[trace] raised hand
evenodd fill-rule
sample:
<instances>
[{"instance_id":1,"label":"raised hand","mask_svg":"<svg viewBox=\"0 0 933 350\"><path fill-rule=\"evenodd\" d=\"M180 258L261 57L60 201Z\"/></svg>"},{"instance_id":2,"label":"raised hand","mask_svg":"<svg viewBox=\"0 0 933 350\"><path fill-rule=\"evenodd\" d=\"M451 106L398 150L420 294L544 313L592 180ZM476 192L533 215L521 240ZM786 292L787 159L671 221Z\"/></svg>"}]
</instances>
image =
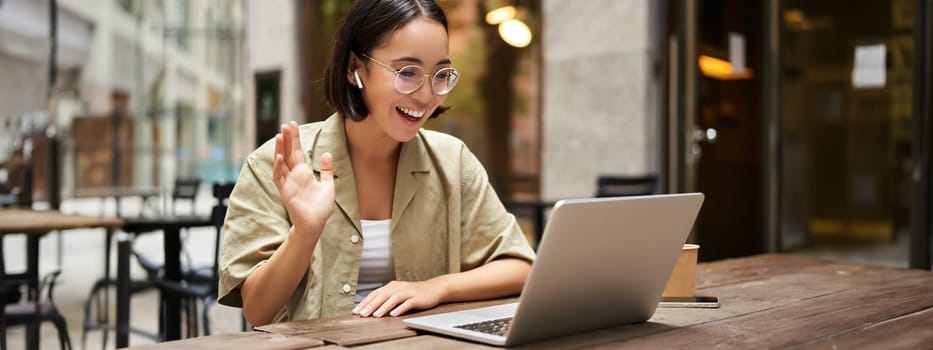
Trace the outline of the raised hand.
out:
<instances>
[{"instance_id":1,"label":"raised hand","mask_svg":"<svg viewBox=\"0 0 933 350\"><path fill-rule=\"evenodd\" d=\"M319 233L334 209L335 188L333 178L333 161L331 153L325 153L321 156L320 163L321 167L320 180L316 179L310 166L306 163L300 140L298 125L294 121L281 125L281 133L275 136L275 148L273 172L273 178L292 223L294 231L298 233L311 232Z\"/></svg>"}]
</instances>

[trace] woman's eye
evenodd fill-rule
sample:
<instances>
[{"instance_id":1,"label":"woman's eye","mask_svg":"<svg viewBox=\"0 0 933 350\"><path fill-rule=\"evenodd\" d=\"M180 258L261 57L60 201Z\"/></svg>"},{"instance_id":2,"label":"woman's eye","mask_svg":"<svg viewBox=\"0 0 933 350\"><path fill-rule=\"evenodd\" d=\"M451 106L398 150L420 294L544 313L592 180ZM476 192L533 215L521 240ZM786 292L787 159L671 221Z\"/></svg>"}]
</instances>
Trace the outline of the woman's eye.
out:
<instances>
[{"instance_id":1,"label":"woman's eye","mask_svg":"<svg viewBox=\"0 0 933 350\"><path fill-rule=\"evenodd\" d=\"M416 76L416 72L407 70L403 70L398 72L399 75L406 78L411 78Z\"/></svg>"}]
</instances>

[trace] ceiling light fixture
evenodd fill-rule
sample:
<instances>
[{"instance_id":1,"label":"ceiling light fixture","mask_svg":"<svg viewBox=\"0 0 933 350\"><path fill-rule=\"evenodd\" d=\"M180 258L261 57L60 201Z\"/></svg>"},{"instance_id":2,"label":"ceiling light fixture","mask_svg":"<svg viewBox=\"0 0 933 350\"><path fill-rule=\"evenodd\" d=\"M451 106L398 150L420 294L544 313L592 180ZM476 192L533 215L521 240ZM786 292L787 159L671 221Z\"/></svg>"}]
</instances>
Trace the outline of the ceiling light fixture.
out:
<instances>
[{"instance_id":1,"label":"ceiling light fixture","mask_svg":"<svg viewBox=\"0 0 933 350\"><path fill-rule=\"evenodd\" d=\"M516 10L514 6L503 6L490 11L486 15L485 19L488 24L493 25L497 25L504 22L515 18Z\"/></svg>"},{"instance_id":2,"label":"ceiling light fixture","mask_svg":"<svg viewBox=\"0 0 933 350\"><path fill-rule=\"evenodd\" d=\"M500 36L506 43L514 47L521 48L527 47L530 43L532 39L532 33L529 27L523 22L517 19L510 19L500 24L498 29Z\"/></svg>"}]
</instances>

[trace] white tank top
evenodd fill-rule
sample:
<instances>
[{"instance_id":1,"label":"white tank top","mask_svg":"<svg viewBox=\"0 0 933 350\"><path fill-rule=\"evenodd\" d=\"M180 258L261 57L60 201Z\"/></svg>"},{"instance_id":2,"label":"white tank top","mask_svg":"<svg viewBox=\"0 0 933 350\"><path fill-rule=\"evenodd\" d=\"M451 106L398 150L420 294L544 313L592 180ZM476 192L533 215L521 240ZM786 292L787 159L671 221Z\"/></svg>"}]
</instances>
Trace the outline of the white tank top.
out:
<instances>
[{"instance_id":1,"label":"white tank top","mask_svg":"<svg viewBox=\"0 0 933 350\"><path fill-rule=\"evenodd\" d=\"M390 225L390 220L361 220L363 243L356 293L354 300L356 304L360 303L370 292L395 279L394 261L391 254Z\"/></svg>"}]
</instances>

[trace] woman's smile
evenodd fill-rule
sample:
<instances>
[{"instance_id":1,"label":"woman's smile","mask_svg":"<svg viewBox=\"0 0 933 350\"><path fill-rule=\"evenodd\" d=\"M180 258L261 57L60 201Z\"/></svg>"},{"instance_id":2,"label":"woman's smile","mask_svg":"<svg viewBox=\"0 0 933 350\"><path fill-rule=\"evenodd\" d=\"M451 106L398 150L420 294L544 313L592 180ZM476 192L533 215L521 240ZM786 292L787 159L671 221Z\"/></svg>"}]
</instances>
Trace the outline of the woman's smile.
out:
<instances>
[{"instance_id":1,"label":"woman's smile","mask_svg":"<svg viewBox=\"0 0 933 350\"><path fill-rule=\"evenodd\" d=\"M400 112L407 118L411 120L415 120L416 121L421 119L425 113L425 111L423 110L410 109L402 107L396 107L396 110Z\"/></svg>"}]
</instances>

